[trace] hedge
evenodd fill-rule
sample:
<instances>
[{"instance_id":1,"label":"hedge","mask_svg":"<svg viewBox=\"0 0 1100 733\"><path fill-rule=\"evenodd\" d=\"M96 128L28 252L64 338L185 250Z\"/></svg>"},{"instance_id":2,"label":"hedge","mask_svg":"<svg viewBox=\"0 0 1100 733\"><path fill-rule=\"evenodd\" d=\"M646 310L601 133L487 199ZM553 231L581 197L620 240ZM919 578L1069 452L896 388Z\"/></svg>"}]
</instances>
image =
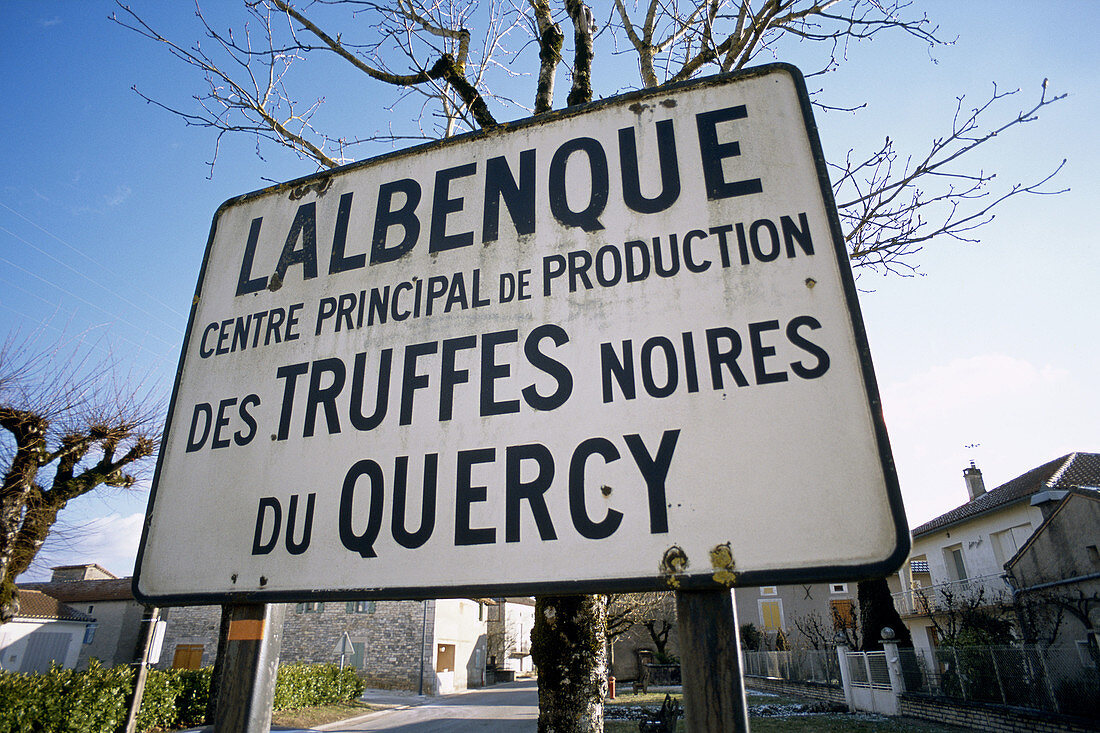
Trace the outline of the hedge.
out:
<instances>
[{"instance_id":1,"label":"hedge","mask_svg":"<svg viewBox=\"0 0 1100 733\"><path fill-rule=\"evenodd\" d=\"M0 733L113 733L124 723L127 712L126 702L132 688L132 669L126 666L106 669L94 658L86 671L64 670L54 666L47 674L20 674L0 671ZM191 727L203 724L208 700L212 667L199 670L149 670L138 722L139 730L146 732L158 729ZM364 684L352 668L341 669L335 664L288 664L280 667L277 675L274 710L308 707L355 699L363 692Z\"/></svg>"}]
</instances>

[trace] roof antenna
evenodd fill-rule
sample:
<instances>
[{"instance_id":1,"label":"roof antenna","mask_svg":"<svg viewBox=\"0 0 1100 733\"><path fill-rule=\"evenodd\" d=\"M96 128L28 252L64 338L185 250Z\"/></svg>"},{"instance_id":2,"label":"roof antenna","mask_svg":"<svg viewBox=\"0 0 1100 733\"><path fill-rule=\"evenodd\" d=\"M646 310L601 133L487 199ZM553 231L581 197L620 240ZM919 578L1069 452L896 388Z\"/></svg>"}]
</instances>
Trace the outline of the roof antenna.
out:
<instances>
[{"instance_id":1,"label":"roof antenna","mask_svg":"<svg viewBox=\"0 0 1100 733\"><path fill-rule=\"evenodd\" d=\"M969 451L973 451L982 445L979 443L964 444L964 448ZM970 460L970 467L973 468L975 467L975 461L973 457Z\"/></svg>"}]
</instances>

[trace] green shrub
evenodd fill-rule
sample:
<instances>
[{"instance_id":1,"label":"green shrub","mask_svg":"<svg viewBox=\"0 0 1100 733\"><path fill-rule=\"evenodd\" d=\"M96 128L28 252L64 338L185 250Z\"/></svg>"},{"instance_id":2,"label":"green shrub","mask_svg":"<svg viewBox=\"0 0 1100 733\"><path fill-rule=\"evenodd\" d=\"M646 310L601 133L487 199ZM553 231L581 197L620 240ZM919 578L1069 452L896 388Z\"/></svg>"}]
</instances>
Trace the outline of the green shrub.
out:
<instances>
[{"instance_id":1,"label":"green shrub","mask_svg":"<svg viewBox=\"0 0 1100 733\"><path fill-rule=\"evenodd\" d=\"M138 730L147 731L156 727L165 728L173 727L177 720L177 699L179 695L179 687L175 683L172 672L163 672L155 670L149 670L147 676L140 709L138 714L137 723Z\"/></svg>"},{"instance_id":2,"label":"green shrub","mask_svg":"<svg viewBox=\"0 0 1100 733\"><path fill-rule=\"evenodd\" d=\"M105 669L93 659L86 671L64 670L55 666L47 674L21 674L0 672L0 733L113 733L125 720L133 673L129 666ZM138 720L138 729L147 732L156 728L194 727L204 724L212 671L211 666L200 670L149 670ZM277 678L274 709L296 709L355 699L363 692L364 684L351 668L341 669L335 664L291 664L280 667Z\"/></svg>"},{"instance_id":3,"label":"green shrub","mask_svg":"<svg viewBox=\"0 0 1100 733\"><path fill-rule=\"evenodd\" d=\"M274 699L274 710L298 709L355 699L364 691L365 685L352 668L341 669L336 664L315 664L311 665L299 663L280 666L278 674Z\"/></svg>"},{"instance_id":4,"label":"green shrub","mask_svg":"<svg viewBox=\"0 0 1100 733\"><path fill-rule=\"evenodd\" d=\"M177 716L176 725L186 727L196 727L204 724L209 697L213 667L206 667L198 670L172 670L179 691L175 701Z\"/></svg>"},{"instance_id":5,"label":"green shrub","mask_svg":"<svg viewBox=\"0 0 1100 733\"><path fill-rule=\"evenodd\" d=\"M0 708L6 712L0 718L0 733L23 733L30 731L45 733L60 733L109 732L114 730L125 720L127 697L131 688L132 671L126 667L106 669L93 659L85 671L64 670L54 665L46 674L0 673Z\"/></svg>"}]
</instances>

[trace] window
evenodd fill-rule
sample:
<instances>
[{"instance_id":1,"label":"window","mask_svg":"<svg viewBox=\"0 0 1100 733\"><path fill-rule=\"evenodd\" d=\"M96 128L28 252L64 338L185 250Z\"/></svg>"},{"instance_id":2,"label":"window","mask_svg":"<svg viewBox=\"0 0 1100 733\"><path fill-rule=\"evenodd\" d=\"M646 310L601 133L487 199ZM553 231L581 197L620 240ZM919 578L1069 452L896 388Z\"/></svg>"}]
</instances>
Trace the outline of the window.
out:
<instances>
[{"instance_id":1,"label":"window","mask_svg":"<svg viewBox=\"0 0 1100 733\"><path fill-rule=\"evenodd\" d=\"M91 644L94 640L95 635L98 624L93 622L86 624L84 636L82 644Z\"/></svg>"},{"instance_id":2,"label":"window","mask_svg":"<svg viewBox=\"0 0 1100 733\"><path fill-rule=\"evenodd\" d=\"M1032 531L1030 524L1022 524L1000 532L991 533L990 537L996 561L999 569L1014 556L1022 545L1027 541Z\"/></svg>"},{"instance_id":3,"label":"window","mask_svg":"<svg viewBox=\"0 0 1100 733\"><path fill-rule=\"evenodd\" d=\"M173 669L200 669L202 665L203 648L203 644L178 644L175 649L172 665Z\"/></svg>"},{"instance_id":4,"label":"window","mask_svg":"<svg viewBox=\"0 0 1100 733\"><path fill-rule=\"evenodd\" d=\"M324 602L308 602L306 603L300 603L296 604L296 613L302 614L307 613L322 613L324 608Z\"/></svg>"},{"instance_id":5,"label":"window","mask_svg":"<svg viewBox=\"0 0 1100 733\"><path fill-rule=\"evenodd\" d=\"M848 594L848 587L846 583L835 583L830 585L830 593L835 594Z\"/></svg>"},{"instance_id":6,"label":"window","mask_svg":"<svg viewBox=\"0 0 1100 733\"><path fill-rule=\"evenodd\" d=\"M346 603L346 613L365 614L371 614L375 613L376 605L374 601L350 601Z\"/></svg>"},{"instance_id":7,"label":"window","mask_svg":"<svg viewBox=\"0 0 1100 733\"><path fill-rule=\"evenodd\" d=\"M761 595L766 596L773 596L777 595L777 586L764 586L760 588Z\"/></svg>"},{"instance_id":8,"label":"window","mask_svg":"<svg viewBox=\"0 0 1100 733\"><path fill-rule=\"evenodd\" d=\"M960 544L946 548L943 551L947 572L952 581L962 581L968 578L963 557L962 545Z\"/></svg>"},{"instance_id":9,"label":"window","mask_svg":"<svg viewBox=\"0 0 1100 733\"><path fill-rule=\"evenodd\" d=\"M761 625L765 631L779 631L783 626L782 601L778 599L774 600L758 600Z\"/></svg>"},{"instance_id":10,"label":"window","mask_svg":"<svg viewBox=\"0 0 1100 733\"><path fill-rule=\"evenodd\" d=\"M856 626L856 617L854 604L851 599L831 600L830 603L831 613L834 629L837 630L848 629L855 630Z\"/></svg>"}]
</instances>

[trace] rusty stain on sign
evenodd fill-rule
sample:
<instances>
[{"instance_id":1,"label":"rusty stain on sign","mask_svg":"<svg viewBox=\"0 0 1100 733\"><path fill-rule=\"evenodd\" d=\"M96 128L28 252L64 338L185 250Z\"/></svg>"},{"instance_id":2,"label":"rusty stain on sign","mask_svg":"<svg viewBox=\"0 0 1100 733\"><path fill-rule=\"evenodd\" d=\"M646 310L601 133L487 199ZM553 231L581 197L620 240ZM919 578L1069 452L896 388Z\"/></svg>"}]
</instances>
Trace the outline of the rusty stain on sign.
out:
<instances>
[{"instance_id":1,"label":"rusty stain on sign","mask_svg":"<svg viewBox=\"0 0 1100 733\"><path fill-rule=\"evenodd\" d=\"M690 564L687 555L681 547L677 545L673 545L666 550L659 566L660 571L664 576L669 587L674 589L679 587L679 581L676 576L684 573Z\"/></svg>"},{"instance_id":2,"label":"rusty stain on sign","mask_svg":"<svg viewBox=\"0 0 1100 733\"><path fill-rule=\"evenodd\" d=\"M727 587L731 586L736 582L737 574L734 569L735 563L729 542L715 546L709 553L712 567L716 570L712 576L714 581Z\"/></svg>"}]
</instances>

